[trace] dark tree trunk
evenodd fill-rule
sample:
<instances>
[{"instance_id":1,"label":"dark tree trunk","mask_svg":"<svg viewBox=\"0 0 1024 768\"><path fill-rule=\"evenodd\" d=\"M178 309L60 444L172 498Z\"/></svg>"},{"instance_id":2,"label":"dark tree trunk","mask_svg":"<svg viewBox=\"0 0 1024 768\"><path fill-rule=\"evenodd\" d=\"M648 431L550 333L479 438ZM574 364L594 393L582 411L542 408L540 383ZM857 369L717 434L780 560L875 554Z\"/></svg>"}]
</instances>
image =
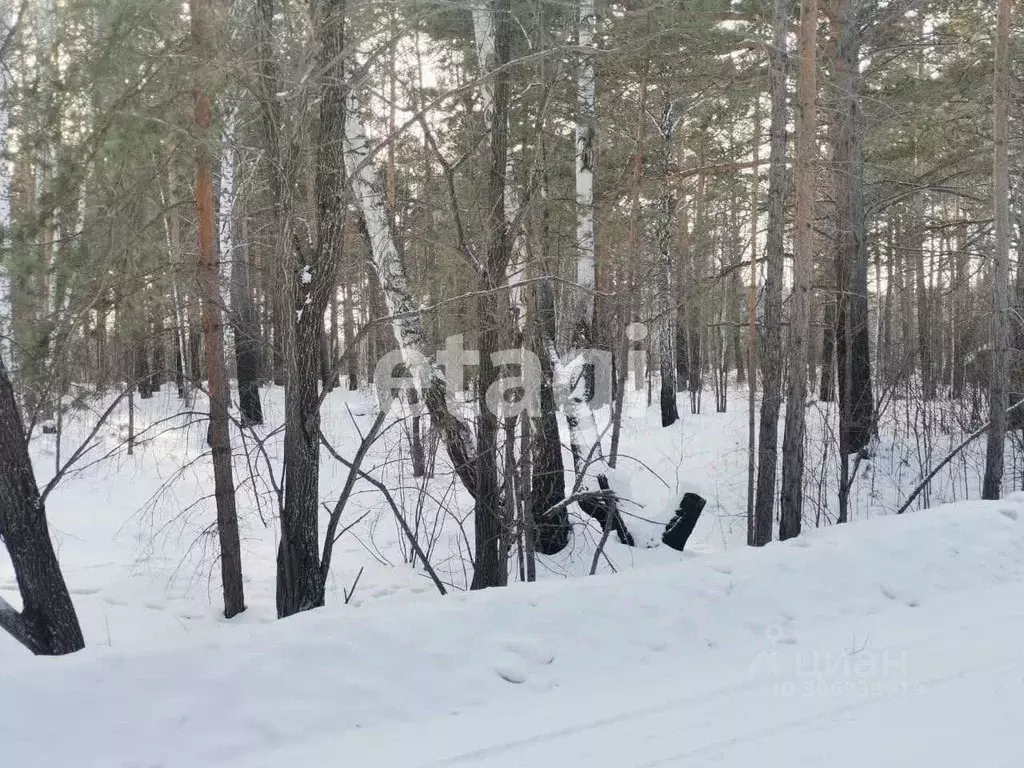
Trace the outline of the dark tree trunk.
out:
<instances>
[{"instance_id":1,"label":"dark tree trunk","mask_svg":"<svg viewBox=\"0 0 1024 768\"><path fill-rule=\"evenodd\" d=\"M991 278L991 290L993 306L992 335L992 361L989 391L990 427L987 437L985 470L983 479L982 498L997 501L1001 496L1004 470L1009 380L1009 337L1011 324L1009 288L1010 223L1009 216L1009 109L1011 91L1010 52L1011 0L998 0L994 77L994 111L993 212L995 223L995 244Z\"/></svg>"},{"instance_id":2,"label":"dark tree trunk","mask_svg":"<svg viewBox=\"0 0 1024 768\"><path fill-rule=\"evenodd\" d=\"M232 325L241 423L246 426L263 424L263 415L259 387L262 366L258 316L254 300L250 274L249 236L244 212L239 209L230 212L234 246L232 251L231 278ZM240 207L240 192L238 188L239 171L237 167L232 174L234 206Z\"/></svg>"},{"instance_id":3,"label":"dark tree trunk","mask_svg":"<svg viewBox=\"0 0 1024 768\"><path fill-rule=\"evenodd\" d=\"M203 374L202 343L202 330L197 316L190 321L188 332L188 378L196 384L201 383L204 378ZM197 299L193 298L189 302L194 305L198 304Z\"/></svg>"},{"instance_id":4,"label":"dark tree trunk","mask_svg":"<svg viewBox=\"0 0 1024 768\"><path fill-rule=\"evenodd\" d=\"M571 529L567 510L563 507L552 513L547 513L565 499L564 464L553 387L553 363L546 351L547 344L554 343L555 323L553 292L549 283L540 283L536 290L534 333L534 351L539 358L542 377L540 391L540 417L533 419L531 438L531 457L532 471L530 508L536 535L536 551L547 555L556 554L568 545Z\"/></svg>"},{"instance_id":5,"label":"dark tree trunk","mask_svg":"<svg viewBox=\"0 0 1024 768\"><path fill-rule=\"evenodd\" d=\"M822 350L819 399L823 402L832 402L835 397L835 345L836 323L836 304L834 298L829 297L825 299L823 311Z\"/></svg>"},{"instance_id":6,"label":"dark tree trunk","mask_svg":"<svg viewBox=\"0 0 1024 768\"><path fill-rule=\"evenodd\" d=\"M352 392L358 389L358 355L354 348L355 338L353 298L354 286L350 283L344 287L343 302L344 349L346 356L346 367L347 389Z\"/></svg>"},{"instance_id":7,"label":"dark tree trunk","mask_svg":"<svg viewBox=\"0 0 1024 768\"><path fill-rule=\"evenodd\" d=\"M730 324L729 335L731 356L733 357L737 384L746 384L746 359L741 337L741 317L742 301L740 287L739 273L737 271L730 280L729 291L728 317Z\"/></svg>"},{"instance_id":8,"label":"dark tree trunk","mask_svg":"<svg viewBox=\"0 0 1024 768\"><path fill-rule=\"evenodd\" d=\"M152 337L153 360L152 369L150 373L150 392L156 392L160 391L162 384L166 379L166 337L163 320L162 312L158 309L154 315Z\"/></svg>"},{"instance_id":9,"label":"dark tree trunk","mask_svg":"<svg viewBox=\"0 0 1024 768\"><path fill-rule=\"evenodd\" d=\"M149 361L148 341L144 335L136 335L137 340L133 346L133 370L134 382L141 399L150 399L153 393L151 388L152 384L151 371Z\"/></svg>"},{"instance_id":10,"label":"dark tree trunk","mask_svg":"<svg viewBox=\"0 0 1024 768\"><path fill-rule=\"evenodd\" d=\"M773 23L773 45L771 53L771 85L770 158L768 199L769 215L766 243L766 268L764 328L760 335L763 390L759 429L757 481L753 526L753 545L762 546L771 541L776 490L779 415L781 403L782 351L782 287L784 262L783 241L785 222L786 155L786 124L787 120L785 70L786 29L788 22L788 0L774 0Z\"/></svg>"},{"instance_id":11,"label":"dark tree trunk","mask_svg":"<svg viewBox=\"0 0 1024 768\"><path fill-rule=\"evenodd\" d=\"M913 254L915 287L917 306L917 335L922 397L926 400L934 400L937 396L937 368L934 361L933 332L933 323L930 292L927 283L926 266L923 193L919 192L914 195L909 230L909 252Z\"/></svg>"},{"instance_id":12,"label":"dark tree trunk","mask_svg":"<svg viewBox=\"0 0 1024 768\"><path fill-rule=\"evenodd\" d=\"M839 97L832 134L837 228L835 260L837 290L836 355L840 412L840 449L844 456L858 451L869 444L873 432L874 406L872 391L867 286L867 253L865 242L859 87L860 40L855 11L850 0L839 0L838 5L838 40L833 61Z\"/></svg>"},{"instance_id":13,"label":"dark tree trunk","mask_svg":"<svg viewBox=\"0 0 1024 768\"><path fill-rule=\"evenodd\" d=\"M5 365L0 358L0 534L9 554L24 607L19 614L0 597L0 626L36 655L59 655L73 652L84 648L83 635L49 535L45 509L37 487L26 443L24 427Z\"/></svg>"},{"instance_id":14,"label":"dark tree trunk","mask_svg":"<svg viewBox=\"0 0 1024 768\"><path fill-rule=\"evenodd\" d=\"M673 194L665 194L659 203L658 244L660 259L657 265L660 301L659 305L663 315L658 333L660 366L660 411L662 427L668 427L679 420L676 392L683 379L677 379L677 361L686 351L678 348L677 341L681 328L683 336L687 333L685 317L679 318L675 307L678 302L676 287L679 281L672 246L672 221L676 204ZM666 105L662 119L661 131L662 172L667 177L670 169L675 120L671 106Z\"/></svg>"},{"instance_id":15,"label":"dark tree trunk","mask_svg":"<svg viewBox=\"0 0 1024 768\"><path fill-rule=\"evenodd\" d=\"M426 458L423 444L421 416L414 414L411 418L410 451L414 478L421 478L426 476ZM412 388L409 392L410 402L414 407L418 405L419 401L418 391Z\"/></svg>"},{"instance_id":16,"label":"dark tree trunk","mask_svg":"<svg viewBox=\"0 0 1024 768\"><path fill-rule=\"evenodd\" d=\"M681 391L687 387L690 377L690 344L688 327L685 321L685 315L677 323L675 336L676 340L676 374L677 380L676 389Z\"/></svg>"},{"instance_id":17,"label":"dark tree trunk","mask_svg":"<svg viewBox=\"0 0 1024 768\"><path fill-rule=\"evenodd\" d=\"M340 371L338 370L339 358L339 317L337 293L338 289L336 278L332 285L329 303L329 313L330 317L329 332L329 352L331 379L328 386L331 390L340 386Z\"/></svg>"},{"instance_id":18,"label":"dark tree trunk","mask_svg":"<svg viewBox=\"0 0 1024 768\"><path fill-rule=\"evenodd\" d=\"M283 247L289 248L287 281L289 337L286 352L285 497L281 517L281 539L278 554L277 612L280 618L324 605L318 546L320 413L319 384L324 312L334 283L334 271L340 253L345 204L345 181L341 137L345 123L344 30L345 0L317 0L313 9L319 45L320 105L315 149L317 225L315 250L304 244L302 235L283 239ZM293 147L285 145L278 133L281 124L272 32L273 12L271 0L259 0L261 18L259 48L265 84L261 99L264 112L264 126L271 156L278 158L272 178L272 193L278 201L279 218L285 232L293 232L291 192L296 171Z\"/></svg>"},{"instance_id":19,"label":"dark tree trunk","mask_svg":"<svg viewBox=\"0 0 1024 768\"><path fill-rule=\"evenodd\" d=\"M498 350L501 329L497 326L502 315L499 293L494 290L504 278L510 253L510 242L505 207L505 192L508 149L508 119L509 87L508 74L504 67L509 58L511 33L510 0L495 0L492 5L495 34L495 73L484 73L493 79L493 103L490 118L490 161L487 189L487 221L485 231L489 232L486 267L479 275L479 287L482 291L477 303L478 319L481 325L478 399L476 492L474 509L475 537L474 571L471 588L476 589L505 585L507 578L507 564L502 558L501 542L507 528L498 480L497 461L498 415L487 403L489 388L497 382L499 373L490 356Z\"/></svg>"},{"instance_id":20,"label":"dark tree trunk","mask_svg":"<svg viewBox=\"0 0 1024 768\"><path fill-rule=\"evenodd\" d=\"M967 319L971 304L969 297L970 292L968 254L966 240L966 227L960 227L957 232L954 262L954 317L952 333L956 351L952 358L952 397L958 398L963 396L966 382L966 360L970 335L967 328ZM1017 268L1017 285L1018 311L1024 312L1024 269ZM1020 323L1014 323L1014 328L1018 329L1015 346L1017 350L1024 350L1024 330ZM1021 229L1021 248L1024 248L1024 225ZM1018 258L1019 264L1024 265L1024 258ZM1013 401L1020 400L1023 395L1017 397ZM1019 361L1021 352L1017 351Z\"/></svg>"},{"instance_id":21,"label":"dark tree trunk","mask_svg":"<svg viewBox=\"0 0 1024 768\"><path fill-rule=\"evenodd\" d=\"M800 15L800 67L795 158L796 207L795 211L793 285L790 301L789 365L787 385L781 485L779 539L786 540L799 535L802 528L804 460L805 404L808 376L808 348L810 332L810 296L813 273L814 217L814 185L816 166L816 59L818 20L817 0L802 0Z\"/></svg>"},{"instance_id":22,"label":"dark tree trunk","mask_svg":"<svg viewBox=\"0 0 1024 768\"><path fill-rule=\"evenodd\" d=\"M184 399L187 393L185 372L184 367L184 348L183 332L180 323L176 323L174 333L175 337L174 348L175 380L177 395L180 399Z\"/></svg>"},{"instance_id":23,"label":"dark tree trunk","mask_svg":"<svg viewBox=\"0 0 1024 768\"><path fill-rule=\"evenodd\" d=\"M323 388L328 391L333 390L333 362L330 344L326 329L321 324L319 360L320 360L320 378Z\"/></svg>"}]
</instances>

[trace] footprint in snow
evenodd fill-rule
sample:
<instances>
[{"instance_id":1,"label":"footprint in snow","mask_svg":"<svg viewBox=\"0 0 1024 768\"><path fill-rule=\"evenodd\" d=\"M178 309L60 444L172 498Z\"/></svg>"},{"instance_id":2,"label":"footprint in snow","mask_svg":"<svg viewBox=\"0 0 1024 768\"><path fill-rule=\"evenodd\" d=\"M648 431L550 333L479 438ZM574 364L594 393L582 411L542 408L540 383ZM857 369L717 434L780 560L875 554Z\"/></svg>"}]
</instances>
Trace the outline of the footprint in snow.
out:
<instances>
[{"instance_id":1,"label":"footprint in snow","mask_svg":"<svg viewBox=\"0 0 1024 768\"><path fill-rule=\"evenodd\" d=\"M524 667L514 662L502 662L495 665L494 669L498 676L507 682L514 684L521 684L527 681L528 675Z\"/></svg>"},{"instance_id":2,"label":"footprint in snow","mask_svg":"<svg viewBox=\"0 0 1024 768\"><path fill-rule=\"evenodd\" d=\"M550 665L555 659L555 652L541 645L535 641L523 638L509 641L505 645L505 649L510 653L515 655L528 662L539 665Z\"/></svg>"},{"instance_id":3,"label":"footprint in snow","mask_svg":"<svg viewBox=\"0 0 1024 768\"><path fill-rule=\"evenodd\" d=\"M999 513L1008 519L1014 521L1018 521L1018 514L1017 510L1007 507L999 509Z\"/></svg>"},{"instance_id":4,"label":"footprint in snow","mask_svg":"<svg viewBox=\"0 0 1024 768\"><path fill-rule=\"evenodd\" d=\"M908 607L913 608L919 607L921 603L917 598L912 597L904 599L900 597L897 593L884 585L880 585L880 590L884 596L891 600L901 602Z\"/></svg>"}]
</instances>

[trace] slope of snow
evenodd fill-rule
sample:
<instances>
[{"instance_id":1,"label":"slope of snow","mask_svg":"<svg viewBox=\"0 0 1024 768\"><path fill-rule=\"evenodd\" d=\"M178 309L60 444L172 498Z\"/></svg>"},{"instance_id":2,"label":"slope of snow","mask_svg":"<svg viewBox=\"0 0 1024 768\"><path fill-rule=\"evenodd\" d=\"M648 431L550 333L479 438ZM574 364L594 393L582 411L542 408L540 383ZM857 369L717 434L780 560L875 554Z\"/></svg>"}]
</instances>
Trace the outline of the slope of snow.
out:
<instances>
[{"instance_id":1,"label":"slope of snow","mask_svg":"<svg viewBox=\"0 0 1024 768\"><path fill-rule=\"evenodd\" d=\"M1024 653L1018 641L1024 626L1019 583L942 598L917 610L894 610L809 633L782 649L765 652L748 666L742 657L721 656L698 668L624 679L612 672L599 671L593 684L558 692L527 707L499 704L460 715L318 737L286 749L246 755L224 765L251 768L270 768L283 765L329 766L339 759L380 768L570 766L593 768L652 768L656 766L710 766L732 768L828 765L832 768L862 768L871 765L942 768L1019 766L1024 752L1019 745L1020 709L1024 702Z\"/></svg>"},{"instance_id":2,"label":"slope of snow","mask_svg":"<svg viewBox=\"0 0 1024 768\"><path fill-rule=\"evenodd\" d=\"M973 502L819 531L762 549L691 555L676 563L610 576L513 586L504 590L325 609L281 622L237 627L230 633L200 623L184 641L179 633L136 653L98 646L60 660L12 656L0 672L0 734L5 766L75 766L442 765L748 765L758 753L805 756L807 765L822 762L822 739L836 739L827 752L829 765L855 765L850 755L903 766L950 742L925 738L926 723L955 716L1001 740L1010 725L986 709L1003 693L1009 709L1024 703L1017 638L1024 627L1024 495L997 502ZM895 743L892 761L865 742L848 743L856 725ZM920 691L932 692L906 726L911 742L902 743L899 714ZM1010 765L991 749L984 765ZM984 698L983 713L960 698Z\"/></svg>"}]
</instances>

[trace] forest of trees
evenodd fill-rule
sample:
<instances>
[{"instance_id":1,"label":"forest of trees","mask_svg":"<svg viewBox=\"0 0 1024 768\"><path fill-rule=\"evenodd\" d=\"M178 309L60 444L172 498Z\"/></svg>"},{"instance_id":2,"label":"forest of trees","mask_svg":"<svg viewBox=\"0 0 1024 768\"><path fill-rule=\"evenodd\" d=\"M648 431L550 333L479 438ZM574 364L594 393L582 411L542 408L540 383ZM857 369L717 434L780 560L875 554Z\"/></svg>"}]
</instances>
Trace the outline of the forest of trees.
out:
<instances>
[{"instance_id":1,"label":"forest of trees","mask_svg":"<svg viewBox=\"0 0 1024 768\"><path fill-rule=\"evenodd\" d=\"M937 403L936 421L961 413L963 434L987 441L982 497L1000 498L1008 434L1024 424L1012 407L1024 398L1024 194L1019 10L1008 0L188 0L0 0L0 292L0 530L18 578L22 609L0 602L0 625L36 653L67 653L84 645L46 524L45 497L83 453L82 446L59 453L62 419L85 402L129 406L169 388L190 408L198 392L206 402L225 616L245 611L233 440L267 431L261 399L268 386L285 387L284 456L274 494L279 530L276 609L281 618L323 605L334 534L351 481L323 525L320 460L331 453L362 480L361 455L340 456L321 434L321 409L330 390L372 388L379 360L397 349L407 385L411 471L422 476L434 444L473 501L473 589L505 585L511 548L525 549L527 563L567 546L572 504L628 545L633 537L617 506L615 475L625 390L643 388L664 429L709 406L724 412L734 395L750 398L747 544L797 537L807 523L807 404L833 402L837 428L817 450L835 457L836 513L818 524L847 522L849 491L878 437L880 415L898 402ZM539 413L514 416L486 407L488 392L517 365L494 362L493 352L530 349L540 364ZM37 488L27 444L39 432L57 434L56 477ZM596 362L590 349L611 355L611 430L595 426ZM437 355L457 333L481 358L462 380L452 380ZM644 351L650 365L631 371L630 351Z\"/></svg>"}]
</instances>

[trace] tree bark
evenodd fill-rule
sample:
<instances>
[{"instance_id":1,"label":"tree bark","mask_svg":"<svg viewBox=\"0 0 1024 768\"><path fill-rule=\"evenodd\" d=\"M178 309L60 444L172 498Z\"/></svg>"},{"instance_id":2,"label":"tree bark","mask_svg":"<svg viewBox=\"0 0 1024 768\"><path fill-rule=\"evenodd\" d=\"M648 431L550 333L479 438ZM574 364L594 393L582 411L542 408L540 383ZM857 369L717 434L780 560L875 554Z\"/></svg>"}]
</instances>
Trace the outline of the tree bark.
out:
<instances>
[{"instance_id":1,"label":"tree bark","mask_svg":"<svg viewBox=\"0 0 1024 768\"><path fill-rule=\"evenodd\" d=\"M577 251L576 276L578 309L574 312L575 318L571 347L580 350L589 348L593 344L596 279L596 252L594 186L594 167L597 148L596 133L596 78L594 66L594 51L597 17L594 0L578 0L577 37L579 56L579 68L577 84L577 116L575 130L575 191L577 211L576 241ZM587 401L594 395L592 375L588 380Z\"/></svg>"},{"instance_id":2,"label":"tree bark","mask_svg":"<svg viewBox=\"0 0 1024 768\"><path fill-rule=\"evenodd\" d=\"M773 23L773 44L770 56L770 80L771 102L768 208L769 217L767 235L764 328L761 334L761 357L763 392L760 417L757 485L754 514L753 544L760 547L771 541L772 536L778 444L778 422L781 403L782 345L781 323L783 266L783 240L785 221L786 153L786 37L788 21L788 0L774 0Z\"/></svg>"},{"instance_id":3,"label":"tree bark","mask_svg":"<svg viewBox=\"0 0 1024 768\"><path fill-rule=\"evenodd\" d=\"M493 69L485 63L491 98L489 125L490 159L486 199L487 218L484 230L489 233L485 269L478 274L478 287L481 292L477 302L478 319L480 323L479 346L480 361L479 370L477 429L477 491L474 510L475 548L474 569L471 590L504 585L507 580L506 562L501 556L501 543L507 526L501 497L497 467L498 415L488 404L489 389L498 382L498 371L491 358L499 346L501 308L497 288L504 282L510 253L509 233L505 207L508 154L508 118L509 88L508 75L504 67L509 58L511 27L509 0L496 0L492 3L491 18L494 40Z\"/></svg>"},{"instance_id":4,"label":"tree bark","mask_svg":"<svg viewBox=\"0 0 1024 768\"><path fill-rule=\"evenodd\" d=\"M676 359L685 360L686 372L692 376L689 344L677 346L677 338L687 338L689 331L685 318L681 321L677 316L676 306L679 298L676 294L676 266L672 246L672 220L675 212L676 202L673 194L668 189L661 197L658 204L658 285L659 309L662 316L659 321L658 342L660 373L659 403L662 427L670 426L679 420L676 393L683 381L677 381ZM669 176L675 131L678 123L670 96L666 93L666 101L659 126L661 142L661 170L665 178Z\"/></svg>"},{"instance_id":5,"label":"tree bark","mask_svg":"<svg viewBox=\"0 0 1024 768\"><path fill-rule=\"evenodd\" d=\"M796 208L794 230L795 249L790 324L790 349L783 444L782 481L780 504L780 541L800 535L802 521L802 487L804 460L805 404L808 376L808 347L810 328L810 295L813 270L813 230L816 157L816 46L818 19L817 0L802 0L800 30L800 63L795 168Z\"/></svg>"},{"instance_id":6,"label":"tree bark","mask_svg":"<svg viewBox=\"0 0 1024 768\"><path fill-rule=\"evenodd\" d=\"M202 305L203 330L208 374L210 409L208 440L212 452L225 617L230 618L245 610L240 547L229 426L229 392L224 363L222 321L215 249L214 196L211 152L209 146L212 109L210 97L200 84L195 94L194 117L198 143L196 154L196 190L199 245L198 267ZM190 0L192 42L201 61L208 64L211 55L210 22L208 0Z\"/></svg>"},{"instance_id":7,"label":"tree bark","mask_svg":"<svg viewBox=\"0 0 1024 768\"><path fill-rule=\"evenodd\" d=\"M0 626L36 655L61 655L83 649L84 641L78 619L49 536L45 509L36 484L26 441L24 427L5 364L0 356L0 534L9 554L24 607L19 614L0 597Z\"/></svg>"},{"instance_id":8,"label":"tree bark","mask_svg":"<svg viewBox=\"0 0 1024 768\"><path fill-rule=\"evenodd\" d=\"M756 401L758 380L758 329L757 325L758 277L758 243L760 212L760 149L762 126L760 94L758 90L754 96L753 119L753 142L752 150L754 169L751 187L751 218L750 222L751 238L750 244L751 258L750 279L747 298L748 324L748 342L747 355L748 379L748 450L746 519L747 525L747 546L753 546L755 541L755 512L757 461L756 451L757 427Z\"/></svg>"},{"instance_id":9,"label":"tree bark","mask_svg":"<svg viewBox=\"0 0 1024 768\"><path fill-rule=\"evenodd\" d=\"M556 554L568 545L571 528L566 507L556 507L565 497L565 477L554 390L554 362L547 351L555 336L556 328L553 292L550 283L544 282L536 285L534 306L533 339L533 350L540 362L542 376L539 407L540 416L534 420L531 443L532 453L532 471L531 494L529 506L536 535L536 550L547 555Z\"/></svg>"},{"instance_id":10,"label":"tree bark","mask_svg":"<svg viewBox=\"0 0 1024 768\"><path fill-rule=\"evenodd\" d=\"M280 208L285 231L294 233L292 243L285 242L286 263L294 266L286 272L288 323L286 351L285 499L281 517L281 539L278 555L277 615L283 617L324 605L323 580L319 578L318 536L320 453L320 364L324 314L334 282L335 266L340 255L345 205L345 180L342 144L337 138L343 134L345 122L344 0L317 0L313 8L318 40L319 94L319 117L315 147L314 195L317 211L315 247L310 248L293 228L291 204ZM279 136L277 146L283 172L278 178L281 190L294 180L295 148L285 145ZM267 94L264 100L277 112L276 92ZM271 18L264 14L263 26L268 43ZM265 57L273 56L272 46L266 45Z\"/></svg>"},{"instance_id":11,"label":"tree bark","mask_svg":"<svg viewBox=\"0 0 1024 768\"><path fill-rule=\"evenodd\" d=\"M239 407L242 424L246 426L263 424L262 405L259 390L259 383L262 367L258 315L254 301L250 275L250 259L247 221L239 187L239 177L237 153L232 152L235 166L232 175L232 209L229 214L233 245L231 257L231 283L232 325L238 387Z\"/></svg>"},{"instance_id":12,"label":"tree bark","mask_svg":"<svg viewBox=\"0 0 1024 768\"><path fill-rule=\"evenodd\" d=\"M1009 41L1011 14L1011 0L999 0L995 44L994 91L993 211L995 222L995 247L992 279L993 322L992 329L992 368L990 381L989 402L991 427L987 436L986 459L982 493L984 499L998 499L1001 495L1004 464L1004 455L1007 426L1008 373L1009 301L1009 186L1008 119L1010 84L1009 61Z\"/></svg>"},{"instance_id":13,"label":"tree bark","mask_svg":"<svg viewBox=\"0 0 1024 768\"><path fill-rule=\"evenodd\" d=\"M867 285L867 253L865 242L861 122L860 117L860 31L855 7L851 0L837 0L833 9L837 30L833 61L838 99L835 110L832 136L836 210L835 272L837 293L835 346L840 413L840 450L843 457L866 447L872 437L874 414L871 373Z\"/></svg>"}]
</instances>

